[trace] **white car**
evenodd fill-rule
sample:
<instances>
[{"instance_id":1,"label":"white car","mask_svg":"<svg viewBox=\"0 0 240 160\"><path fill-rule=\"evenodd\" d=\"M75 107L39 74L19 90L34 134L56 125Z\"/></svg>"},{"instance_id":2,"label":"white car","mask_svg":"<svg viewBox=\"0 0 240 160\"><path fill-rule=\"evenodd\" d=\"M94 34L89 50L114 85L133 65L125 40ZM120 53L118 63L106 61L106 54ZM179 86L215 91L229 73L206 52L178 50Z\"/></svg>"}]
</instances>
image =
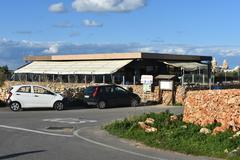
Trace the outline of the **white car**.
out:
<instances>
[{"instance_id":1,"label":"white car","mask_svg":"<svg viewBox=\"0 0 240 160\"><path fill-rule=\"evenodd\" d=\"M11 110L14 111L18 111L23 108L53 108L57 110L62 110L63 108L63 96L62 96L59 94L55 93L44 87L36 85L18 85L12 87L8 95L7 102L9 105Z\"/></svg>"}]
</instances>

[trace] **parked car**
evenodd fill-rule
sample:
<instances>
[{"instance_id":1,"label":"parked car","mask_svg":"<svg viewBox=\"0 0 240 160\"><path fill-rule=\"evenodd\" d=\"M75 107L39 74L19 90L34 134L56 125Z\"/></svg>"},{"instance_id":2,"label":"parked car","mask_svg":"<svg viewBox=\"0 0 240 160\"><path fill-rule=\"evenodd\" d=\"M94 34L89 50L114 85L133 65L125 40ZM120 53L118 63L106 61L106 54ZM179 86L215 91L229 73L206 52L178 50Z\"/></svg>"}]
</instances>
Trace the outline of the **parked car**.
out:
<instances>
[{"instance_id":1,"label":"parked car","mask_svg":"<svg viewBox=\"0 0 240 160\"><path fill-rule=\"evenodd\" d=\"M8 103L11 110L14 111L19 111L20 109L27 108L53 108L57 110L62 110L64 106L63 101L63 96L62 96L59 94L55 93L44 87L36 85L16 85L18 86L13 86L10 90L8 94L7 103Z\"/></svg>"},{"instance_id":2,"label":"parked car","mask_svg":"<svg viewBox=\"0 0 240 160\"><path fill-rule=\"evenodd\" d=\"M100 109L107 108L105 107L112 106L129 106L129 105L134 107L140 104L141 99L138 95L131 92L127 90L122 87L115 85L96 85L94 86L90 86L85 89L84 94L84 100L88 105L92 105L96 106Z\"/></svg>"}]
</instances>

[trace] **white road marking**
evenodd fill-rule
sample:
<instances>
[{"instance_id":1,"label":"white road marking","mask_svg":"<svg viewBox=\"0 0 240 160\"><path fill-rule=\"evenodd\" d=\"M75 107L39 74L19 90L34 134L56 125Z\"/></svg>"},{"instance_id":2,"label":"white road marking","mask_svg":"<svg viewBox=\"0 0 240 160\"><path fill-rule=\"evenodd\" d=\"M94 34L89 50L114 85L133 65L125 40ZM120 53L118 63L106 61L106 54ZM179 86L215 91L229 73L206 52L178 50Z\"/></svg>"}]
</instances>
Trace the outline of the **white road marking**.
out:
<instances>
[{"instance_id":1,"label":"white road marking","mask_svg":"<svg viewBox=\"0 0 240 160\"><path fill-rule=\"evenodd\" d=\"M66 137L74 137L74 135L67 135L61 134L57 134L46 132L35 130L28 129L24 128L17 127L2 125L0 125L0 128L5 128L10 129L23 131L35 133L40 134L53 136Z\"/></svg>"},{"instance_id":2,"label":"white road marking","mask_svg":"<svg viewBox=\"0 0 240 160\"><path fill-rule=\"evenodd\" d=\"M43 121L52 122L64 123L73 124L77 124L90 123L94 123L98 121L96 120L90 120L82 119L82 120L75 118L53 118L51 119L43 119Z\"/></svg>"},{"instance_id":3,"label":"white road marking","mask_svg":"<svg viewBox=\"0 0 240 160\"><path fill-rule=\"evenodd\" d=\"M147 155L131 151L119 148L109 145L99 142L98 142L94 140L89 139L79 135L78 132L80 130L76 130L74 133L75 136L81 139L90 143L94 144L108 148L110 148L110 149L126 153L141 157L148 158L148 159L161 160L168 160L166 159L165 159L157 157Z\"/></svg>"}]
</instances>

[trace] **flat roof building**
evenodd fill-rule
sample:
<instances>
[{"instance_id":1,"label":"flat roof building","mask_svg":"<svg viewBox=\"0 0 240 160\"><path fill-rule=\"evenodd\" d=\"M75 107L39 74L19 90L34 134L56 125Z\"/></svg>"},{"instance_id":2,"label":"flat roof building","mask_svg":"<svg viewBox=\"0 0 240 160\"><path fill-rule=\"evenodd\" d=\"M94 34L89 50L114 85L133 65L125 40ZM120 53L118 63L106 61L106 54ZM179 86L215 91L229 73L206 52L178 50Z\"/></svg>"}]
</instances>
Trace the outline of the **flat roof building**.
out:
<instances>
[{"instance_id":1,"label":"flat roof building","mask_svg":"<svg viewBox=\"0 0 240 160\"><path fill-rule=\"evenodd\" d=\"M170 75L174 74L178 77L191 72L206 75L205 78L211 79L211 64L212 56L181 55L177 54L148 53L144 52L135 52L133 53L115 53L93 54L60 55L38 56L28 56L23 59L29 63L21 67L14 72L16 76L32 81L37 80L41 81L43 77L54 80L65 81L69 82L73 79L73 81L81 83L82 82L87 83L91 82L100 83L104 82L104 83L139 84L141 75L151 75L156 76L160 74Z\"/></svg>"}]
</instances>

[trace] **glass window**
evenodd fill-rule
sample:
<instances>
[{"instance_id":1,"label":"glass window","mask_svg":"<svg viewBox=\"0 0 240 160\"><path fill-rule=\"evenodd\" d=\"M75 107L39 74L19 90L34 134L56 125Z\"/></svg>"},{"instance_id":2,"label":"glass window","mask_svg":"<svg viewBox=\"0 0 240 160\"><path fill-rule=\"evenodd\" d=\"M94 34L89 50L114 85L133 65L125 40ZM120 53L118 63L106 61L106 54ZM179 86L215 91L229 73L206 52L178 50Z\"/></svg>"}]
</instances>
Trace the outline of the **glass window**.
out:
<instances>
[{"instance_id":1,"label":"glass window","mask_svg":"<svg viewBox=\"0 0 240 160\"><path fill-rule=\"evenodd\" d=\"M29 86L22 86L24 87L20 87L17 91L18 92L27 93L31 93L31 87Z\"/></svg>"},{"instance_id":2,"label":"glass window","mask_svg":"<svg viewBox=\"0 0 240 160\"><path fill-rule=\"evenodd\" d=\"M51 94L53 93L44 88L35 86L33 87L34 93L39 94Z\"/></svg>"},{"instance_id":3,"label":"glass window","mask_svg":"<svg viewBox=\"0 0 240 160\"><path fill-rule=\"evenodd\" d=\"M84 94L85 94L89 95L94 93L96 89L96 87L88 87L84 90Z\"/></svg>"},{"instance_id":4,"label":"glass window","mask_svg":"<svg viewBox=\"0 0 240 160\"><path fill-rule=\"evenodd\" d=\"M106 93L113 93L113 91L114 91L112 86L106 86L105 89Z\"/></svg>"},{"instance_id":5,"label":"glass window","mask_svg":"<svg viewBox=\"0 0 240 160\"><path fill-rule=\"evenodd\" d=\"M115 92L122 94L126 94L127 93L126 90L120 87L116 87L115 90Z\"/></svg>"}]
</instances>

